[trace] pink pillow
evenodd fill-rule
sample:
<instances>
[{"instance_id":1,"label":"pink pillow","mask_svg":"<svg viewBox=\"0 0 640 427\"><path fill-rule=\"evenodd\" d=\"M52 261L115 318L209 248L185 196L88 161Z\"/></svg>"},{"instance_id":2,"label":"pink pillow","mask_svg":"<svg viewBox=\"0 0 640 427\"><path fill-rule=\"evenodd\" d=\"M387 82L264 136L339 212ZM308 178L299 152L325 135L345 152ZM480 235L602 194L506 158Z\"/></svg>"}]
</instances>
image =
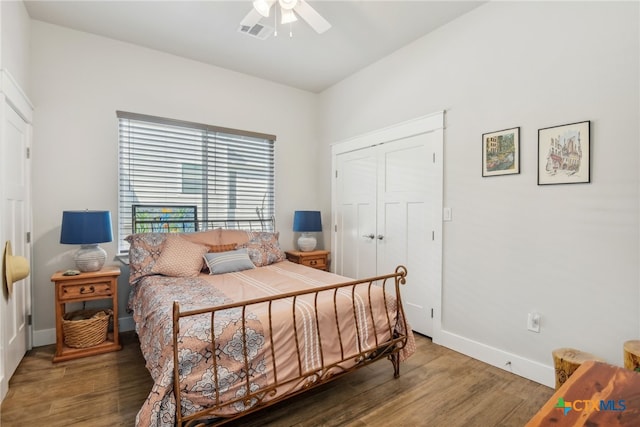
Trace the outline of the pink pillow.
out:
<instances>
[{"instance_id":1,"label":"pink pillow","mask_svg":"<svg viewBox=\"0 0 640 427\"><path fill-rule=\"evenodd\" d=\"M228 229L220 229L220 235L218 244L231 244L235 243L239 245L246 243L251 239L250 232L242 230Z\"/></svg>"},{"instance_id":2,"label":"pink pillow","mask_svg":"<svg viewBox=\"0 0 640 427\"><path fill-rule=\"evenodd\" d=\"M181 236L185 239L193 243L201 244L206 245L218 245L220 238L220 228L215 229L197 232L191 233L181 233Z\"/></svg>"},{"instance_id":3,"label":"pink pillow","mask_svg":"<svg viewBox=\"0 0 640 427\"><path fill-rule=\"evenodd\" d=\"M168 235L162 252L152 268L153 273L174 277L194 277L199 274L203 266L203 255L208 252L208 246L193 243L177 235Z\"/></svg>"}]
</instances>

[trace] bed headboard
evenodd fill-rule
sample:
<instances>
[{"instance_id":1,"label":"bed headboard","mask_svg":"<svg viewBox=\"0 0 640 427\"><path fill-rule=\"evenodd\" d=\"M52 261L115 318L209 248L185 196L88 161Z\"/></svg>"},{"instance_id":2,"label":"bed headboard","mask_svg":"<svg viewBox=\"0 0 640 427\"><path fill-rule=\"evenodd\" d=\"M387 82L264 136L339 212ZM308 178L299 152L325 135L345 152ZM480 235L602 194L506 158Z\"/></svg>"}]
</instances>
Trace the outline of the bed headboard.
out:
<instances>
[{"instance_id":1,"label":"bed headboard","mask_svg":"<svg viewBox=\"0 0 640 427\"><path fill-rule=\"evenodd\" d=\"M205 219L198 218L198 210L196 205L132 205L132 233L162 232L195 232L218 228L232 229L254 231L275 231L275 217L264 218L259 208L256 208L256 216L247 218Z\"/></svg>"}]
</instances>

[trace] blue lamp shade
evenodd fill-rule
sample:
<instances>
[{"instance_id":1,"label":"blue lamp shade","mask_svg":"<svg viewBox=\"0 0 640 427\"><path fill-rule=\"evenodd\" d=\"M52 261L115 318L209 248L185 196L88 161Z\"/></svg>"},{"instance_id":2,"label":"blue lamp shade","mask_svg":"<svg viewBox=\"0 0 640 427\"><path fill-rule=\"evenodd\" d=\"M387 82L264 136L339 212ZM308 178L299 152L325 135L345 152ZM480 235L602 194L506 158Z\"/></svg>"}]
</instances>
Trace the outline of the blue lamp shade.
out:
<instances>
[{"instance_id":1,"label":"blue lamp shade","mask_svg":"<svg viewBox=\"0 0 640 427\"><path fill-rule=\"evenodd\" d=\"M65 244L81 244L81 249L75 254L74 259L79 270L84 272L91 271L97 271L101 269L106 259L106 251L97 245L100 243L113 241L111 222L111 215L109 211L86 211L64 211L62 221L60 243Z\"/></svg>"},{"instance_id":2,"label":"blue lamp shade","mask_svg":"<svg viewBox=\"0 0 640 427\"><path fill-rule=\"evenodd\" d=\"M317 242L316 238L309 233L316 232L322 232L321 215L320 211L295 211L294 214L293 227L293 231L302 233L298 240L298 244L299 250L305 252L312 251L315 249Z\"/></svg>"},{"instance_id":3,"label":"blue lamp shade","mask_svg":"<svg viewBox=\"0 0 640 427\"><path fill-rule=\"evenodd\" d=\"M293 232L322 232L321 215L320 211L294 211Z\"/></svg>"}]
</instances>

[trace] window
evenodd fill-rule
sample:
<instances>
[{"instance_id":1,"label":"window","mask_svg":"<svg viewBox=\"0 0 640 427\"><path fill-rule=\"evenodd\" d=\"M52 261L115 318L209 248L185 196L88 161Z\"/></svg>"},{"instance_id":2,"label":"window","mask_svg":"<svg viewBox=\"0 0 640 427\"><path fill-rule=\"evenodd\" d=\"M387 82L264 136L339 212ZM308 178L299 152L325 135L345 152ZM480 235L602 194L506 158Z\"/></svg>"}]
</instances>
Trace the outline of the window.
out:
<instances>
[{"instance_id":1,"label":"window","mask_svg":"<svg viewBox=\"0 0 640 427\"><path fill-rule=\"evenodd\" d=\"M227 223L270 220L274 215L274 136L118 111L119 131L119 250L128 251L128 244L123 238L132 233L134 209L142 227L156 220L154 231L165 216L170 218L169 223L176 220L176 211L185 213L185 218L192 222L196 216L195 229L201 230Z\"/></svg>"}]
</instances>

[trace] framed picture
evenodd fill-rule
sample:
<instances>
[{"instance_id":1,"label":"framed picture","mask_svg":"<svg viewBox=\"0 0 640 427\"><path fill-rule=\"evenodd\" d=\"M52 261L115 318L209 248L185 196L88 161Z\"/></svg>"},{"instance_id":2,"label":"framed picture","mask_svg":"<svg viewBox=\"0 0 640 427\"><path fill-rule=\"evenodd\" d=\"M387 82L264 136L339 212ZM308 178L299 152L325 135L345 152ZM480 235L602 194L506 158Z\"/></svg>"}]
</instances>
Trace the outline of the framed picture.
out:
<instances>
[{"instance_id":1,"label":"framed picture","mask_svg":"<svg viewBox=\"0 0 640 427\"><path fill-rule=\"evenodd\" d=\"M482 177L514 174L520 173L520 166L519 141L520 127L513 128L489 133L482 134Z\"/></svg>"},{"instance_id":2,"label":"framed picture","mask_svg":"<svg viewBox=\"0 0 640 427\"><path fill-rule=\"evenodd\" d=\"M551 127L538 130L538 185L586 183L590 183L590 121L575 123Z\"/></svg>"}]
</instances>

